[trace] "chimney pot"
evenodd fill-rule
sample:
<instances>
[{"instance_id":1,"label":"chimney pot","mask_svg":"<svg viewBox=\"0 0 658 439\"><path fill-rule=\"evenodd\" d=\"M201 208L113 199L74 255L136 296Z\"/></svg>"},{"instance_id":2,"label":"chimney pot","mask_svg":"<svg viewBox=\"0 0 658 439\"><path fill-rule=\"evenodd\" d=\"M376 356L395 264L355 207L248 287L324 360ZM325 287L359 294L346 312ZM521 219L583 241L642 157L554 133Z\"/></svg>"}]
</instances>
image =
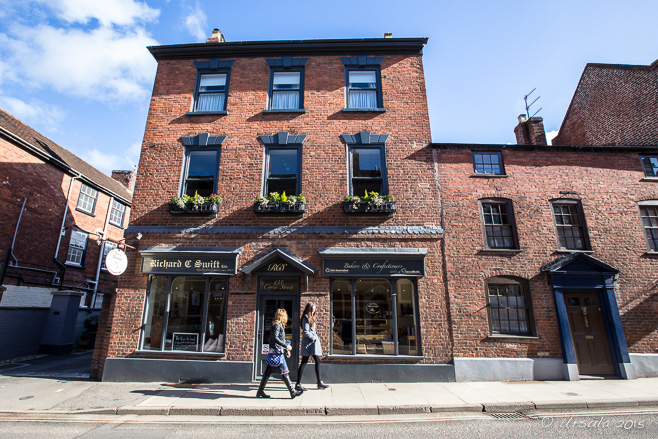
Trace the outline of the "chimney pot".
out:
<instances>
[{"instance_id":1,"label":"chimney pot","mask_svg":"<svg viewBox=\"0 0 658 439\"><path fill-rule=\"evenodd\" d=\"M384 38L392 38L392 33L388 32L386 33L384 33Z\"/></svg>"},{"instance_id":2,"label":"chimney pot","mask_svg":"<svg viewBox=\"0 0 658 439\"><path fill-rule=\"evenodd\" d=\"M525 123L527 120L527 118L525 114L522 114L518 116L518 123Z\"/></svg>"},{"instance_id":3,"label":"chimney pot","mask_svg":"<svg viewBox=\"0 0 658 439\"><path fill-rule=\"evenodd\" d=\"M207 43L216 42L225 42L225 38L224 37L219 29L215 28L216 29L213 29L211 37L206 40Z\"/></svg>"}]
</instances>

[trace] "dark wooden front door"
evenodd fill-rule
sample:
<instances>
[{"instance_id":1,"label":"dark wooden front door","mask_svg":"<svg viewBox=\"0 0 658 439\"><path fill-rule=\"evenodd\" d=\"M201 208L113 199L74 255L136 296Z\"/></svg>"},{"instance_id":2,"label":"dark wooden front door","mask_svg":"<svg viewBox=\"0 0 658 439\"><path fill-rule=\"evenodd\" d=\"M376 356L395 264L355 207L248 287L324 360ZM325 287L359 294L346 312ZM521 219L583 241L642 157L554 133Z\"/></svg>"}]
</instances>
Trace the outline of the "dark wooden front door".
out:
<instances>
[{"instance_id":1,"label":"dark wooden front door","mask_svg":"<svg viewBox=\"0 0 658 439\"><path fill-rule=\"evenodd\" d=\"M583 375L614 375L615 371L608 338L598 293L566 293L564 296L579 373Z\"/></svg>"}]
</instances>

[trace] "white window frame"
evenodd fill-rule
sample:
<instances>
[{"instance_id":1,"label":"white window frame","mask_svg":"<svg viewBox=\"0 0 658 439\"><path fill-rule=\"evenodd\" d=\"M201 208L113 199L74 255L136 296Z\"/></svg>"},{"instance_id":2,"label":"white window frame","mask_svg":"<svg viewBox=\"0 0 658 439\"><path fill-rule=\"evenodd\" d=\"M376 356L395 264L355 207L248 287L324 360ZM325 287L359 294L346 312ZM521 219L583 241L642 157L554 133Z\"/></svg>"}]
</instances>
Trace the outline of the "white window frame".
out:
<instances>
[{"instance_id":1,"label":"white window frame","mask_svg":"<svg viewBox=\"0 0 658 439\"><path fill-rule=\"evenodd\" d=\"M67 252L66 264L69 265L81 267L84 258L88 243L89 233L83 231L74 227L71 234L68 251Z\"/></svg>"}]
</instances>

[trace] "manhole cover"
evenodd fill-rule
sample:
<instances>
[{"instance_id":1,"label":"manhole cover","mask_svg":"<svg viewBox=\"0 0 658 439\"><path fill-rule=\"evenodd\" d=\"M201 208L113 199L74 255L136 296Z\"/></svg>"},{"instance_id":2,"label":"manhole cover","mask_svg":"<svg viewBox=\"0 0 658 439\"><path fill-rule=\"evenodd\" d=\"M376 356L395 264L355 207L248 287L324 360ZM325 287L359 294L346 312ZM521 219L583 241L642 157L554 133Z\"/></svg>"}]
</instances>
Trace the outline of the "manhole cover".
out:
<instances>
[{"instance_id":1,"label":"manhole cover","mask_svg":"<svg viewBox=\"0 0 658 439\"><path fill-rule=\"evenodd\" d=\"M528 417L522 413L516 412L512 412L514 413L490 413L490 416L497 419L527 419Z\"/></svg>"}]
</instances>

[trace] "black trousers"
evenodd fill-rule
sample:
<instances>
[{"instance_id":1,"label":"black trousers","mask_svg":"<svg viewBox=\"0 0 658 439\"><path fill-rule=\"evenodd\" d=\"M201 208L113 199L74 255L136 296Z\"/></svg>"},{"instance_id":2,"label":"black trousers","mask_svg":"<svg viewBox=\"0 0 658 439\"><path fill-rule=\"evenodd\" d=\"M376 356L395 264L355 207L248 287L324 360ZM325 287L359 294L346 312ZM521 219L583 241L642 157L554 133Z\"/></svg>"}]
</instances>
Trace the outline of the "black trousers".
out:
<instances>
[{"instance_id":1,"label":"black trousers","mask_svg":"<svg viewBox=\"0 0 658 439\"><path fill-rule=\"evenodd\" d=\"M302 382L302 378L303 372L309 360L310 356L303 356L298 370L297 379L297 384L300 384ZM321 376L320 368L321 362L321 358L317 355L312 355L315 363L315 370L318 383L322 381Z\"/></svg>"}]
</instances>

